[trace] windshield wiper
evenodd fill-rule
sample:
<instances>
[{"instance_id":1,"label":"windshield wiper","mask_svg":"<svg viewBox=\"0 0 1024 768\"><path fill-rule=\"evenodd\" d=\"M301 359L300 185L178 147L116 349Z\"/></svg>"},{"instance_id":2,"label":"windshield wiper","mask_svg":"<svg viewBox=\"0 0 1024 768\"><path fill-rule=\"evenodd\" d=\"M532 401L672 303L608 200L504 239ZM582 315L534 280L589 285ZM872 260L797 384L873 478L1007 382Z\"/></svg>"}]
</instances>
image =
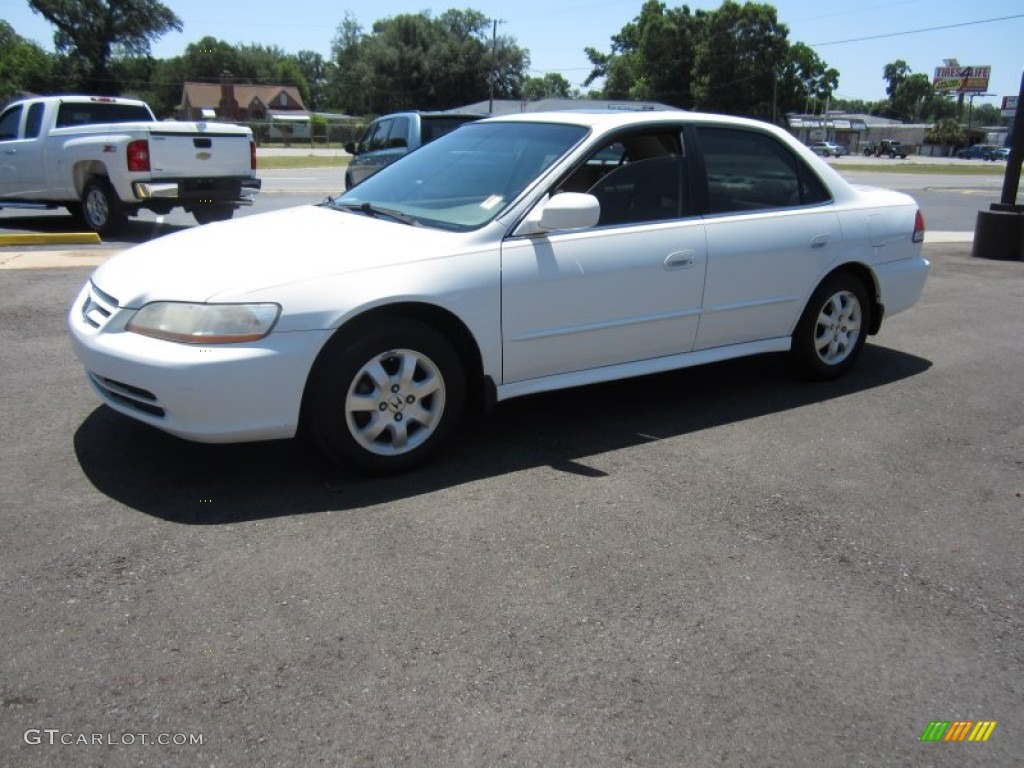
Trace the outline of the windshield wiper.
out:
<instances>
[{"instance_id":1,"label":"windshield wiper","mask_svg":"<svg viewBox=\"0 0 1024 768\"><path fill-rule=\"evenodd\" d=\"M334 204L334 207L360 212L368 216L376 218L383 217L390 218L401 223L412 226L419 226L418 220L413 217L396 210L375 206L368 202L358 204Z\"/></svg>"}]
</instances>

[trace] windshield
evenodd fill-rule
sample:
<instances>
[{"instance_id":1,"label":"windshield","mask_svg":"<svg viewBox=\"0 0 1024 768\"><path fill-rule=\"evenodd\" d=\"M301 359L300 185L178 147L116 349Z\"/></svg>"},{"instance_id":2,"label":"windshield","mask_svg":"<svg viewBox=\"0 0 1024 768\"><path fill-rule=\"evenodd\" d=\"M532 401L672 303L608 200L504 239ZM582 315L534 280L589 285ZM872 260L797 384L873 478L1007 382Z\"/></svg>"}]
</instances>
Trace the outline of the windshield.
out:
<instances>
[{"instance_id":1,"label":"windshield","mask_svg":"<svg viewBox=\"0 0 1024 768\"><path fill-rule=\"evenodd\" d=\"M464 125L381 170L330 203L336 207L367 212L378 209L401 213L424 225L455 230L468 230L481 226L494 218L535 179L581 140L588 130L579 126L538 123L474 123Z\"/></svg>"}]
</instances>

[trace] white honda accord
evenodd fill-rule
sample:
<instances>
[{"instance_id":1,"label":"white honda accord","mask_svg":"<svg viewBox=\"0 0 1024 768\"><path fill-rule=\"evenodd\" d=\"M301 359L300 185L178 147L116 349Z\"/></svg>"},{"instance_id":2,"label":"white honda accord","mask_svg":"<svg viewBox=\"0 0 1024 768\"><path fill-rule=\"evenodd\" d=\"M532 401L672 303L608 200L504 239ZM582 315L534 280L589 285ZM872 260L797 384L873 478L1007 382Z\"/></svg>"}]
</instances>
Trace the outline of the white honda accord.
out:
<instances>
[{"instance_id":1,"label":"white honda accord","mask_svg":"<svg viewBox=\"0 0 1024 768\"><path fill-rule=\"evenodd\" d=\"M513 115L466 124L321 205L301 207L200 227L134 247L97 268L70 311L71 339L92 385L106 405L182 438L215 443L289 437L303 427L332 460L370 473L400 472L424 460L448 438L468 403L488 404L521 395L657 372L759 353L786 352L809 377L830 378L847 371L884 318L911 307L922 291L930 265L920 254L925 224L913 199L897 192L852 186L790 135L770 125L731 117L681 112L576 112Z\"/></svg>"}]
</instances>

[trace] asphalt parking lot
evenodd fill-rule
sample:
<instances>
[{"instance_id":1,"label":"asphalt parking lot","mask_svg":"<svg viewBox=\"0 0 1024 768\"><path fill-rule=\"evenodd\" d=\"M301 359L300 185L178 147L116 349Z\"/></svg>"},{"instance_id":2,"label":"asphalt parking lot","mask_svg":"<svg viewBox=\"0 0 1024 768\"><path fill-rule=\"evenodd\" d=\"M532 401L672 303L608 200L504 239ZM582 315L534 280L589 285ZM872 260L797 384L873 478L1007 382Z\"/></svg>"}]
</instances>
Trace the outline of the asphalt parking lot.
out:
<instances>
[{"instance_id":1,"label":"asphalt parking lot","mask_svg":"<svg viewBox=\"0 0 1024 768\"><path fill-rule=\"evenodd\" d=\"M192 445L140 426L98 404L68 346L64 315L88 268L0 272L0 415L0 648L0 764L14 766L538 765L549 766L1013 766L1024 752L1024 362L1024 264L971 259L966 244L930 244L933 273L920 304L886 323L850 377L827 385L799 382L779 357L765 357L511 402L466 429L457 445L428 469L387 481L346 478L295 441L229 447ZM930 721L997 721L986 743L921 742Z\"/></svg>"}]
</instances>

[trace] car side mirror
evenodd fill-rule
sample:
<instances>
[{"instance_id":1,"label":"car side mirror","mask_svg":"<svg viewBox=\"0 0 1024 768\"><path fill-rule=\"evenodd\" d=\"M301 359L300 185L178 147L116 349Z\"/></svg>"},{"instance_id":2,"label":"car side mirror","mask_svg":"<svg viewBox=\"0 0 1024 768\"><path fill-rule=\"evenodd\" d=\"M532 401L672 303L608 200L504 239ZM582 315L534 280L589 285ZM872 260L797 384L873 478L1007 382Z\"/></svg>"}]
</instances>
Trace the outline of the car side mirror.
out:
<instances>
[{"instance_id":1,"label":"car side mirror","mask_svg":"<svg viewBox=\"0 0 1024 768\"><path fill-rule=\"evenodd\" d=\"M356 155L357 153L355 144L353 142L349 142L344 145L345 152L351 155Z\"/></svg>"},{"instance_id":2,"label":"car side mirror","mask_svg":"<svg viewBox=\"0 0 1024 768\"><path fill-rule=\"evenodd\" d=\"M527 216L517 233L523 235L538 234L550 231L585 229L595 226L600 218L600 203L595 196L582 193L564 192L542 200Z\"/></svg>"}]
</instances>

